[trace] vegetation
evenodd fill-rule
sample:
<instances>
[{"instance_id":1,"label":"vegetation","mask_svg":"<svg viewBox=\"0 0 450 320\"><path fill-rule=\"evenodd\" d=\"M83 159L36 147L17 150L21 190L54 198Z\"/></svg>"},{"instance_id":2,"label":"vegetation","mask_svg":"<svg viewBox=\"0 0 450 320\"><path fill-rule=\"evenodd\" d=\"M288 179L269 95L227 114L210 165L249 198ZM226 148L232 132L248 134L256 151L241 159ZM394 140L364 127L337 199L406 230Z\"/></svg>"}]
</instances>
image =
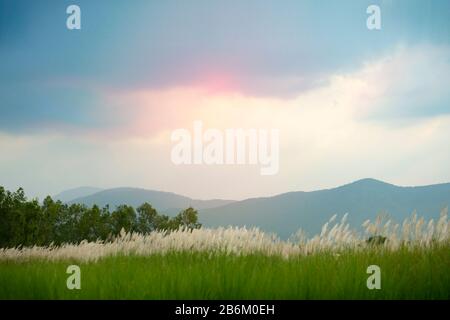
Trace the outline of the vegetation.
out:
<instances>
[{"instance_id":1,"label":"vegetation","mask_svg":"<svg viewBox=\"0 0 450 320\"><path fill-rule=\"evenodd\" d=\"M174 218L159 214L149 203L144 203L135 210L132 206L121 205L111 212L108 206L101 208L95 205L90 208L80 204L67 205L59 201L55 201L48 195L41 204L36 199L28 200L22 188L14 192L7 191L0 186L0 248L22 246L44 246L52 244L73 243L78 243L84 240L91 241L112 239L120 233L122 229L126 232L138 232L143 234L158 230L175 230L181 227L194 228L200 228L197 211L191 208L182 211Z\"/></svg>"},{"instance_id":2,"label":"vegetation","mask_svg":"<svg viewBox=\"0 0 450 320\"><path fill-rule=\"evenodd\" d=\"M66 205L48 198L40 205L36 200L27 201L22 190L12 193L0 189L0 220L2 248L0 246L0 299L267 299L450 299L450 275L447 270L450 265L450 224L447 210L443 210L439 219L428 221L414 214L399 224L379 217L374 221L363 222L364 232L353 230L347 222L347 214L338 221L336 215L324 224L320 233L308 239L301 230L288 241L284 241L273 235L265 233L256 228L200 228L195 210L189 207L173 219L159 214L149 204L144 204L135 211L132 207L120 206L111 213L108 208L88 208L78 205ZM76 264L81 270L81 289L70 290L67 286L67 267ZM371 264L379 266L381 271L381 289L368 290L368 268Z\"/></svg>"},{"instance_id":3,"label":"vegetation","mask_svg":"<svg viewBox=\"0 0 450 320\"><path fill-rule=\"evenodd\" d=\"M448 269L450 264L449 245L424 249L420 248L410 249L405 247L395 251L380 250L373 247L363 251L347 250L340 253L325 252L304 256L297 256L286 259L280 256L269 256L265 254L236 255L232 254L188 251L142 256L133 255L129 256L119 255L102 259L97 262L81 262L68 259L59 261L35 260L24 263L17 261L0 261L0 299L201 299L450 299L450 276ZM81 290L68 290L65 282L69 276L65 271L70 264L78 264L81 270ZM374 264L381 267L381 290L368 290L366 283L368 278L367 267Z\"/></svg>"}]
</instances>

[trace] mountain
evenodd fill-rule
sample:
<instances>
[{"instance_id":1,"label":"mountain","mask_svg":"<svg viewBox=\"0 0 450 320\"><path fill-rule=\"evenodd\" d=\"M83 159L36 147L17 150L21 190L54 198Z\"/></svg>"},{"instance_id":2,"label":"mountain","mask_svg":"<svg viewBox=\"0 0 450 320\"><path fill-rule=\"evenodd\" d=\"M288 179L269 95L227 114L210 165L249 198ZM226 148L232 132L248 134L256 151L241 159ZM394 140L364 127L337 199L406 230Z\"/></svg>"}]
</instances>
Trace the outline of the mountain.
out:
<instances>
[{"instance_id":1,"label":"mountain","mask_svg":"<svg viewBox=\"0 0 450 320\"><path fill-rule=\"evenodd\" d=\"M91 195L102 190L102 189L94 187L84 186L85 187L81 187L67 190L60 193L52 197L53 199L62 201L63 202L68 202L74 199Z\"/></svg>"},{"instance_id":2,"label":"mountain","mask_svg":"<svg viewBox=\"0 0 450 320\"><path fill-rule=\"evenodd\" d=\"M291 192L269 197L248 199L243 201L221 200L196 200L173 193L134 188L116 188L99 191L87 187L69 190L58 195L63 197L70 198L77 192L88 193L67 203L81 203L90 206L96 204L102 207L108 203L112 209L121 204L126 204L136 207L145 202L149 203L159 211L172 216L178 213L182 209L191 206L199 210L199 219L202 224L208 227L227 226L256 226L266 231L277 233L281 238L286 238L301 228L311 235L319 232L323 224L334 214L343 215L349 212L348 221L354 227L358 227L367 219L373 219L380 213L388 213L396 222L401 222L415 210L421 215L429 219L438 217L441 210L450 205L450 183L416 187L401 187L373 179L364 179L335 188L309 192Z\"/></svg>"},{"instance_id":3,"label":"mountain","mask_svg":"<svg viewBox=\"0 0 450 320\"><path fill-rule=\"evenodd\" d=\"M397 222L401 222L415 210L421 215L430 218L438 217L441 210L450 205L450 183L417 187L403 187L397 186L373 179L363 179L337 188L308 192L290 192L271 197L249 199L214 208L201 210L199 220L206 226L212 227L233 225L234 226L258 226L263 230L276 233L282 238L286 238L301 228L311 235L319 233L323 224L334 214L341 216L348 212L348 221L353 227L358 227L367 219L372 219L382 212L387 213Z\"/></svg>"},{"instance_id":4,"label":"mountain","mask_svg":"<svg viewBox=\"0 0 450 320\"><path fill-rule=\"evenodd\" d=\"M159 211L171 215L177 214L181 210L191 206L197 209L207 209L228 204L234 202L231 200L221 200L217 199L209 200L197 200L193 199L173 193L134 188L115 188L111 189L103 190L87 196L77 198L68 202L69 204L76 203L84 204L90 206L96 204L101 207L102 207L108 204L112 209L119 205L125 204L130 206L137 207L146 202L150 203L155 208Z\"/></svg>"}]
</instances>

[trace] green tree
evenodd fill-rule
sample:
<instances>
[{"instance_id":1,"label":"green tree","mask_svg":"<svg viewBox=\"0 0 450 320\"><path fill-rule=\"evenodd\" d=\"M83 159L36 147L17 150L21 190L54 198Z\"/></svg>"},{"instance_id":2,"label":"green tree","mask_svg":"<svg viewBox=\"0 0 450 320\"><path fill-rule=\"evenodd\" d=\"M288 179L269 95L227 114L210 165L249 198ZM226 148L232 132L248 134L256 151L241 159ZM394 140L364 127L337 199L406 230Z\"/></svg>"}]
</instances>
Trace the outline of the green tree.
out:
<instances>
[{"instance_id":1,"label":"green tree","mask_svg":"<svg viewBox=\"0 0 450 320\"><path fill-rule=\"evenodd\" d=\"M38 222L38 235L37 244L42 245L48 244L52 242L55 242L57 234L58 222L60 216L63 209L63 204L59 201L55 202L49 195L44 200L41 208Z\"/></svg>"},{"instance_id":2,"label":"green tree","mask_svg":"<svg viewBox=\"0 0 450 320\"><path fill-rule=\"evenodd\" d=\"M67 205L59 201L55 201L48 195L40 205L37 199L27 200L24 192L21 188L14 192L8 191L0 186L0 247L7 247L39 245L44 246L53 243L57 245L64 243L78 243L84 240L92 241L111 239L123 229L127 232L136 232L147 233L157 230L165 230L169 232L182 227L193 229L202 226L198 221L198 214L195 209L189 208L179 213L176 217L172 218L166 215L161 215L147 202L137 208L137 215L133 207L125 205L119 206L111 213L108 206L101 209L95 205L91 208L78 204Z\"/></svg>"},{"instance_id":3,"label":"green tree","mask_svg":"<svg viewBox=\"0 0 450 320\"><path fill-rule=\"evenodd\" d=\"M136 231L136 214L134 208L130 206L124 205L119 205L116 209L111 215L112 234L117 235L121 232L122 228L127 232L131 232Z\"/></svg>"},{"instance_id":4,"label":"green tree","mask_svg":"<svg viewBox=\"0 0 450 320\"><path fill-rule=\"evenodd\" d=\"M198 221L198 213L194 208L190 207L182 211L175 217L175 221L177 222L179 227L184 227L190 229L196 229L201 227L201 225Z\"/></svg>"},{"instance_id":5,"label":"green tree","mask_svg":"<svg viewBox=\"0 0 450 320\"><path fill-rule=\"evenodd\" d=\"M86 206L79 204L73 204L69 206L66 205L62 211L61 211L57 221L58 226L55 239L57 243L77 243L83 240L79 230L81 229L80 224L83 216L87 210Z\"/></svg>"},{"instance_id":6,"label":"green tree","mask_svg":"<svg viewBox=\"0 0 450 320\"><path fill-rule=\"evenodd\" d=\"M144 234L156 230L158 227L159 220L158 217L159 216L157 212L150 204L146 203L143 204L137 208L138 217L137 218L137 231Z\"/></svg>"}]
</instances>

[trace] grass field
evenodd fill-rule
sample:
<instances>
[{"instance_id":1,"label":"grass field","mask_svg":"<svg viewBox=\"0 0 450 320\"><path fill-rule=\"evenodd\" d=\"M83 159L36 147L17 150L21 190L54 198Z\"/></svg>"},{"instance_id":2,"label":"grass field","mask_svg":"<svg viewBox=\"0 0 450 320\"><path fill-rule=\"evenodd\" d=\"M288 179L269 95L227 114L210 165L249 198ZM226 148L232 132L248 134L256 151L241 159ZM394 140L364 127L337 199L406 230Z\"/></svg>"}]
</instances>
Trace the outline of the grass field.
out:
<instances>
[{"instance_id":1,"label":"grass field","mask_svg":"<svg viewBox=\"0 0 450 320\"><path fill-rule=\"evenodd\" d=\"M450 246L446 245L425 249L415 249L407 248L391 251L377 248L361 251L348 250L338 254L331 252L316 253L311 255L286 258L257 254L242 256L216 253L211 255L205 252L177 252L144 256L123 256L107 257L96 262L56 261L35 260L26 262L8 261L0 261L0 299L7 299L270 299L449 299L450 289ZM81 269L81 290L69 290L66 286L67 275L66 268L71 264L78 264ZM374 264L381 267L381 290L369 290L365 284L369 276L366 272L367 267Z\"/></svg>"},{"instance_id":2,"label":"grass field","mask_svg":"<svg viewBox=\"0 0 450 320\"><path fill-rule=\"evenodd\" d=\"M427 221L414 215L399 225L379 218L373 223L366 221L363 226L367 229L363 233L350 229L345 216L339 222L333 216L324 226L320 234L307 239L301 231L291 240L285 241L254 228L182 229L171 232L159 231L143 234L123 232L112 241L82 242L78 244L65 244L60 246L4 248L0 250L0 299L446 299L450 299L450 224L447 211L443 211L438 220ZM79 265L81 272L81 289L68 290L66 281L71 275L66 273L69 265ZM372 265L380 266L381 274L381 288L369 290L367 286L368 275L367 268Z\"/></svg>"}]
</instances>

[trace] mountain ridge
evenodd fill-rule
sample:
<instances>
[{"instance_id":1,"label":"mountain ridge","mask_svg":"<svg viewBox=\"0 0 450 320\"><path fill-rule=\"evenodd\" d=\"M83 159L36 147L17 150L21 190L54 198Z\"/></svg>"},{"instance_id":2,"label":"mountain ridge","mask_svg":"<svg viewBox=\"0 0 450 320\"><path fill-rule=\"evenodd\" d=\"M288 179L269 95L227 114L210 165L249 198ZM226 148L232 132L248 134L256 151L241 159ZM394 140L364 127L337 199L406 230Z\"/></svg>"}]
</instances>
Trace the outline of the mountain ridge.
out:
<instances>
[{"instance_id":1,"label":"mountain ridge","mask_svg":"<svg viewBox=\"0 0 450 320\"><path fill-rule=\"evenodd\" d=\"M53 199L62 201L63 202L68 202L74 199L84 197L103 190L103 189L95 187L89 186L80 186L82 187L78 187L65 190L51 197L53 198Z\"/></svg>"},{"instance_id":2,"label":"mountain ridge","mask_svg":"<svg viewBox=\"0 0 450 320\"><path fill-rule=\"evenodd\" d=\"M198 210L200 222L207 227L230 226L237 226L258 227L265 231L277 233L280 237L285 238L301 228L312 234L319 232L322 225L334 214L342 215L349 212L349 223L354 227L359 227L365 219L374 219L380 212L387 212L395 221L400 222L415 210L428 219L438 217L441 210L450 205L450 183L443 183L421 186L399 186L371 178L365 178L332 188L310 191L293 191L270 196L250 198L238 201L217 199L207 200L197 200L171 192L150 190L139 188L122 187L103 190L90 195L72 200L67 203L80 203L90 206L94 204L101 206L108 204L112 207L122 204L126 204L136 207L147 201L160 212L173 216L183 209L191 206Z\"/></svg>"},{"instance_id":3,"label":"mountain ridge","mask_svg":"<svg viewBox=\"0 0 450 320\"><path fill-rule=\"evenodd\" d=\"M197 209L211 208L233 202L234 200L213 199L207 200L202 200L194 199L171 192L163 191L150 190L142 188L124 187L118 187L116 188L106 189L84 197L80 197L67 202L70 204L78 203L90 206L95 204L102 207L107 205L114 207L124 204L137 207L145 202L149 203L159 211L166 211L172 215L177 211L191 206Z\"/></svg>"},{"instance_id":4,"label":"mountain ridge","mask_svg":"<svg viewBox=\"0 0 450 320\"><path fill-rule=\"evenodd\" d=\"M349 224L358 228L365 219L373 219L380 213L387 212L395 221L400 222L415 210L420 214L428 218L438 217L441 210L450 205L450 183L443 183L426 186L402 187L374 179L361 179L354 182L333 188L311 191L297 191L280 194L270 197L248 199L205 210L200 210L200 221L207 227L228 226L237 226L258 227L266 231L276 233L284 239L301 228L312 234L320 232L321 226L334 214L342 215L349 212Z\"/></svg>"}]
</instances>

